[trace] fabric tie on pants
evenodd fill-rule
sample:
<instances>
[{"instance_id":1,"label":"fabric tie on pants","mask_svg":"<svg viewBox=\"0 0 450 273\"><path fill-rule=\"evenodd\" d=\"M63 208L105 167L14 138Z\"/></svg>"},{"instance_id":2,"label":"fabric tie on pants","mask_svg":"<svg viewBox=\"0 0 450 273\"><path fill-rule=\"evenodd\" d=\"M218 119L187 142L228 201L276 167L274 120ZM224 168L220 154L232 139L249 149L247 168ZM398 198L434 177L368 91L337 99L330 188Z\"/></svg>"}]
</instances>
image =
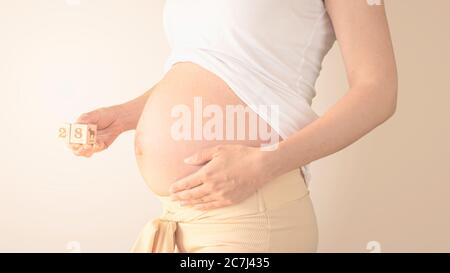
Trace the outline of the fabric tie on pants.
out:
<instances>
[{"instance_id":1,"label":"fabric tie on pants","mask_svg":"<svg viewBox=\"0 0 450 273\"><path fill-rule=\"evenodd\" d=\"M176 244L175 234L177 227L177 222L158 218L146 224L139 237L139 240L137 240L131 250L132 252L155 253L171 253L175 252L175 248Z\"/></svg>"},{"instance_id":2,"label":"fabric tie on pants","mask_svg":"<svg viewBox=\"0 0 450 273\"><path fill-rule=\"evenodd\" d=\"M237 204L205 211L195 209L189 206L181 206L180 202L171 200L170 196L157 196L162 204L162 214L154 220L147 222L132 247L130 252L162 253L197 252L315 252L317 245L317 229L315 217L308 191L300 170L296 169L281 176L267 183L254 194Z\"/></svg>"}]
</instances>

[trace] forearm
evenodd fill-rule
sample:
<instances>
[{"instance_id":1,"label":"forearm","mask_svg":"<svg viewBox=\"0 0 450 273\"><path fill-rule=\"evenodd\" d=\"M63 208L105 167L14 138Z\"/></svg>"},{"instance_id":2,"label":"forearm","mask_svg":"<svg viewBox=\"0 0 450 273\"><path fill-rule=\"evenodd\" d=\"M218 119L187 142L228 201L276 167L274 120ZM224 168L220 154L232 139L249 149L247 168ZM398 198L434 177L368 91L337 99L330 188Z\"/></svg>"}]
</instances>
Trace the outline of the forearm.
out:
<instances>
[{"instance_id":1,"label":"forearm","mask_svg":"<svg viewBox=\"0 0 450 273\"><path fill-rule=\"evenodd\" d=\"M118 105L119 109L119 115L118 120L120 120L121 126L123 129L123 131L133 130L137 128L136 127L144 107L153 89L152 88L140 96L132 100L122 104Z\"/></svg>"},{"instance_id":2,"label":"forearm","mask_svg":"<svg viewBox=\"0 0 450 273\"><path fill-rule=\"evenodd\" d=\"M362 87L353 88L321 117L308 125L287 139L279 143L277 148L273 151L271 156L275 159L273 171L275 176L279 175L339 151L356 141L389 118L395 112L396 104L396 90L392 90L380 91L375 88L360 86Z\"/></svg>"}]
</instances>

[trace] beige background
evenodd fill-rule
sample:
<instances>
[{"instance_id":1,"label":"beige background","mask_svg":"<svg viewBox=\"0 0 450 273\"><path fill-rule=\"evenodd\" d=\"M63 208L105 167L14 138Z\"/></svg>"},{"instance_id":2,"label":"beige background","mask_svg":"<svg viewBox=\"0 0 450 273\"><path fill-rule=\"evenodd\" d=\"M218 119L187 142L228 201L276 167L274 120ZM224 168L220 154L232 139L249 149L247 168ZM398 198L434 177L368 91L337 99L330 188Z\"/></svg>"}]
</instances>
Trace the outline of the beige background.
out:
<instances>
[{"instance_id":1,"label":"beige background","mask_svg":"<svg viewBox=\"0 0 450 273\"><path fill-rule=\"evenodd\" d=\"M169 51L162 28L162 0L69 0L16 1L0 0L0 113L2 150L0 154L0 252L45 251L122 252L127 251L143 225L160 211L159 204L146 187L138 171L134 156L132 131L120 136L109 150L88 159L73 156L55 136L60 123L74 120L81 112L122 102L140 94L156 83L162 75L162 65ZM450 152L450 110L448 106L450 99L450 37L444 34L450 24L447 14L450 4L448 0L386 0L399 65L400 87L398 110L393 118L347 149L312 164L313 178L311 190L320 227L320 251L343 252L368 252L368 244L384 252L450 251L450 169L448 165ZM336 45L325 60L322 76L318 83L318 94L313 106L320 115L346 92L346 81L339 49Z\"/></svg>"}]
</instances>

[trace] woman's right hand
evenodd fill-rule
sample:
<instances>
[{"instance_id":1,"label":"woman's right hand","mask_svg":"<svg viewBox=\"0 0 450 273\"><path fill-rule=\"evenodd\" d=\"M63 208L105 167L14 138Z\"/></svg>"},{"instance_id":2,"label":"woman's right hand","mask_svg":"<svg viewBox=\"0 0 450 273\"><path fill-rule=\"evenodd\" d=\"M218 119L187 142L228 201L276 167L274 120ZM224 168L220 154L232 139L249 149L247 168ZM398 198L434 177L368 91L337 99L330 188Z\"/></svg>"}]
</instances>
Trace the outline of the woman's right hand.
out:
<instances>
[{"instance_id":1,"label":"woman's right hand","mask_svg":"<svg viewBox=\"0 0 450 273\"><path fill-rule=\"evenodd\" d=\"M74 154L78 156L91 157L94 153L102 151L108 148L119 135L124 131L123 126L118 118L121 114L121 105L116 105L109 107L103 107L80 115L76 121L76 123L91 124L97 124L97 131L96 142L94 145L84 144L68 144L69 148L73 151Z\"/></svg>"}]
</instances>

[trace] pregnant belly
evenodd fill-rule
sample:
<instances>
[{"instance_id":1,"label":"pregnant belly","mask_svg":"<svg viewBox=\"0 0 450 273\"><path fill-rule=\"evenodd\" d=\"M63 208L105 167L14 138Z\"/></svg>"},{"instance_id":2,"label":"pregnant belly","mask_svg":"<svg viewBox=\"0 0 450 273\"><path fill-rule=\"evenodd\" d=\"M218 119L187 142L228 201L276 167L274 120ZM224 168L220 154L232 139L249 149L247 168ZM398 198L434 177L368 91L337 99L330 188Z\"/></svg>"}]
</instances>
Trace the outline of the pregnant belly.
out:
<instances>
[{"instance_id":1,"label":"pregnant belly","mask_svg":"<svg viewBox=\"0 0 450 273\"><path fill-rule=\"evenodd\" d=\"M198 170L202 166L193 166L185 164L182 160L201 150L223 144L237 144L257 147L275 143L282 138L265 122L230 90L226 83L216 75L195 64L187 62L176 63L172 68L157 85L153 88L137 125L135 137L135 154L139 169L150 189L158 195L168 195L169 186L174 182Z\"/></svg>"}]
</instances>

